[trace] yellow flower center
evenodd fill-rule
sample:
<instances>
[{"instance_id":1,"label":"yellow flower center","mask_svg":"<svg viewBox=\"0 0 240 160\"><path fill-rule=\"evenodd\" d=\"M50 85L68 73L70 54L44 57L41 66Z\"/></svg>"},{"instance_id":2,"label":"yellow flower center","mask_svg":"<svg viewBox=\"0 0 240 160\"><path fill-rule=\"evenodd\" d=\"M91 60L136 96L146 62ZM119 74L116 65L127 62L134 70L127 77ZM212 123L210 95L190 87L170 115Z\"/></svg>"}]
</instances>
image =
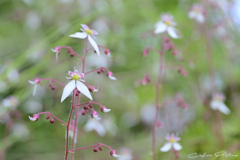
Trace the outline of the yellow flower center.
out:
<instances>
[{"instance_id":1,"label":"yellow flower center","mask_svg":"<svg viewBox=\"0 0 240 160\"><path fill-rule=\"evenodd\" d=\"M167 21L165 22L169 27L171 25L171 21Z\"/></svg>"},{"instance_id":2,"label":"yellow flower center","mask_svg":"<svg viewBox=\"0 0 240 160\"><path fill-rule=\"evenodd\" d=\"M92 34L92 31L90 29L86 29L86 33L88 34Z\"/></svg>"},{"instance_id":3,"label":"yellow flower center","mask_svg":"<svg viewBox=\"0 0 240 160\"><path fill-rule=\"evenodd\" d=\"M76 74L73 74L72 76L74 80L78 80L79 78L80 77Z\"/></svg>"},{"instance_id":4,"label":"yellow flower center","mask_svg":"<svg viewBox=\"0 0 240 160\"><path fill-rule=\"evenodd\" d=\"M172 143L176 142L175 141L174 137L173 139L172 137L169 141Z\"/></svg>"}]
</instances>

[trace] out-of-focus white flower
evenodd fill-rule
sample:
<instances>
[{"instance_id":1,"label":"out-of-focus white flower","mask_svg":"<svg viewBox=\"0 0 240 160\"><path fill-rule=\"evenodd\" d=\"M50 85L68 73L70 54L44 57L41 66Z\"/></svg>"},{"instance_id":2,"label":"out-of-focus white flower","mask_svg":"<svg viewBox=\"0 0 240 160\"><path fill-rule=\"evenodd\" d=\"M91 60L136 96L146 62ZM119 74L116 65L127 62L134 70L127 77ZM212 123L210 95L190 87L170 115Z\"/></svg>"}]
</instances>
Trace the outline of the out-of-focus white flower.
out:
<instances>
[{"instance_id":1,"label":"out-of-focus white flower","mask_svg":"<svg viewBox=\"0 0 240 160\"><path fill-rule=\"evenodd\" d=\"M30 81L30 79L28 82L33 85L34 85L33 93L33 97L35 95L37 88L38 84L41 84L41 80L39 78L35 78L35 80L34 81Z\"/></svg>"},{"instance_id":2,"label":"out-of-focus white flower","mask_svg":"<svg viewBox=\"0 0 240 160\"><path fill-rule=\"evenodd\" d=\"M70 77L67 77L67 79L71 80L64 88L63 93L61 98L61 102L62 102L69 96L72 91L76 88L83 94L87 97L92 100L92 97L88 88L81 82L79 81L85 81L82 78L84 77L84 73L80 73L76 70L73 72L69 71L68 73Z\"/></svg>"},{"instance_id":3,"label":"out-of-focus white flower","mask_svg":"<svg viewBox=\"0 0 240 160\"><path fill-rule=\"evenodd\" d=\"M13 96L8 96L7 98L3 99L2 104L3 107L10 109L14 109L18 106L19 102L17 98Z\"/></svg>"},{"instance_id":4,"label":"out-of-focus white flower","mask_svg":"<svg viewBox=\"0 0 240 160\"><path fill-rule=\"evenodd\" d=\"M132 160L132 154L130 149L126 148L122 148L121 150L120 148L120 155L117 160Z\"/></svg>"},{"instance_id":5,"label":"out-of-focus white flower","mask_svg":"<svg viewBox=\"0 0 240 160\"><path fill-rule=\"evenodd\" d=\"M88 38L88 40L91 44L98 55L100 55L100 51L98 46L96 42L95 43L94 39L97 39L93 36L98 35L98 32L94 30L91 30L87 25L83 24L81 24L82 28L80 30L83 32L77 32L71 35L70 36L70 37L83 39Z\"/></svg>"},{"instance_id":6,"label":"out-of-focus white flower","mask_svg":"<svg viewBox=\"0 0 240 160\"><path fill-rule=\"evenodd\" d=\"M217 93L212 96L211 107L213 110L218 110L223 113L226 114L230 114L230 109L224 104L225 96L221 93Z\"/></svg>"},{"instance_id":7,"label":"out-of-focus white flower","mask_svg":"<svg viewBox=\"0 0 240 160\"><path fill-rule=\"evenodd\" d=\"M99 109L104 113L106 113L111 111L111 109L108 109L104 106L103 106Z\"/></svg>"},{"instance_id":8,"label":"out-of-focus white flower","mask_svg":"<svg viewBox=\"0 0 240 160\"><path fill-rule=\"evenodd\" d=\"M14 69L13 69L9 71L7 75L8 78L10 82L15 82L19 81L19 74L18 70Z\"/></svg>"},{"instance_id":9,"label":"out-of-focus white flower","mask_svg":"<svg viewBox=\"0 0 240 160\"><path fill-rule=\"evenodd\" d=\"M178 150L177 151L182 149L182 146L177 142L182 138L175 136L174 136L173 132L171 135L167 135L165 139L168 141L161 149L160 147L160 151L165 152L169 151L172 147L174 150Z\"/></svg>"},{"instance_id":10,"label":"out-of-focus white flower","mask_svg":"<svg viewBox=\"0 0 240 160\"><path fill-rule=\"evenodd\" d=\"M193 5L188 15L189 18L191 19L195 19L197 22L202 23L205 21L205 15L204 17L205 11L202 5L198 4L194 4L196 5Z\"/></svg>"},{"instance_id":11,"label":"out-of-focus white flower","mask_svg":"<svg viewBox=\"0 0 240 160\"><path fill-rule=\"evenodd\" d=\"M106 132L105 128L104 127L98 120L94 119L92 119L90 118L87 122L84 127L84 130L87 132L95 130L99 135L100 136L105 136Z\"/></svg>"},{"instance_id":12,"label":"out-of-focus white flower","mask_svg":"<svg viewBox=\"0 0 240 160\"><path fill-rule=\"evenodd\" d=\"M6 91L7 87L7 84L6 83L2 81L1 83L0 81L0 91L1 93L5 91Z\"/></svg>"},{"instance_id":13,"label":"out-of-focus white flower","mask_svg":"<svg viewBox=\"0 0 240 160\"><path fill-rule=\"evenodd\" d=\"M30 133L27 127L26 126L26 125L19 123L15 123L11 129L11 136L16 137L14 138L19 138L20 140L24 140L28 138L29 137L29 133Z\"/></svg>"},{"instance_id":14,"label":"out-of-focus white flower","mask_svg":"<svg viewBox=\"0 0 240 160\"><path fill-rule=\"evenodd\" d=\"M179 31L173 27L177 25L176 24L173 20L173 16L169 14L164 14L160 16L161 20L155 24L155 28L156 28L154 32L155 34L162 33L166 31L168 32L168 33L171 37L176 39L181 37L180 35L180 31Z\"/></svg>"}]
</instances>

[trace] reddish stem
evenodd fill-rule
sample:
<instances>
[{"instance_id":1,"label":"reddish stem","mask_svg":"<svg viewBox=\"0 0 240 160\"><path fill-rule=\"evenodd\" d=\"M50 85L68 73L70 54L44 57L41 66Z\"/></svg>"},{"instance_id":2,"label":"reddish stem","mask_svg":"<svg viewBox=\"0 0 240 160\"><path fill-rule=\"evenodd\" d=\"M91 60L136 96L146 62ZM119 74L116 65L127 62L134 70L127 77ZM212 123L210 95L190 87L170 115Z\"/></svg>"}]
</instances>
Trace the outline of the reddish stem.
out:
<instances>
[{"instance_id":1,"label":"reddish stem","mask_svg":"<svg viewBox=\"0 0 240 160\"><path fill-rule=\"evenodd\" d=\"M74 107L75 95L75 90L73 90L73 92L72 105L71 109L68 121L67 126L67 134L66 147L65 160L69 159L68 158L69 149L68 151L68 149L69 145L68 147L69 143L69 127L72 115Z\"/></svg>"},{"instance_id":2,"label":"reddish stem","mask_svg":"<svg viewBox=\"0 0 240 160\"><path fill-rule=\"evenodd\" d=\"M99 48L108 49L106 47L99 45L98 46ZM85 51L88 52L93 49L95 49L93 47Z\"/></svg>"},{"instance_id":3,"label":"reddish stem","mask_svg":"<svg viewBox=\"0 0 240 160\"><path fill-rule=\"evenodd\" d=\"M101 67L87 72L84 74L86 75L93 72L103 69L104 69L108 72L110 72L108 68L105 67Z\"/></svg>"},{"instance_id":4,"label":"reddish stem","mask_svg":"<svg viewBox=\"0 0 240 160\"><path fill-rule=\"evenodd\" d=\"M65 85L63 85L63 84L59 82L54 79L50 78L41 78L40 81L45 80L49 80L51 84L52 80L53 81L59 85L63 87L65 87Z\"/></svg>"},{"instance_id":5,"label":"reddish stem","mask_svg":"<svg viewBox=\"0 0 240 160\"><path fill-rule=\"evenodd\" d=\"M70 47L64 46L58 46L61 48L69 49L71 53L73 53L82 60L84 59L78 54Z\"/></svg>"},{"instance_id":6,"label":"reddish stem","mask_svg":"<svg viewBox=\"0 0 240 160\"><path fill-rule=\"evenodd\" d=\"M41 112L37 114L39 115L46 114L50 116L60 122L66 126L67 126L67 123L64 122L53 115L49 112Z\"/></svg>"},{"instance_id":7,"label":"reddish stem","mask_svg":"<svg viewBox=\"0 0 240 160\"><path fill-rule=\"evenodd\" d=\"M99 143L97 144L85 147L75 149L71 150L68 151L70 152L74 152L74 151L86 149L96 147L104 146L110 149L111 150L113 149L111 147L107 145L102 143Z\"/></svg>"}]
</instances>

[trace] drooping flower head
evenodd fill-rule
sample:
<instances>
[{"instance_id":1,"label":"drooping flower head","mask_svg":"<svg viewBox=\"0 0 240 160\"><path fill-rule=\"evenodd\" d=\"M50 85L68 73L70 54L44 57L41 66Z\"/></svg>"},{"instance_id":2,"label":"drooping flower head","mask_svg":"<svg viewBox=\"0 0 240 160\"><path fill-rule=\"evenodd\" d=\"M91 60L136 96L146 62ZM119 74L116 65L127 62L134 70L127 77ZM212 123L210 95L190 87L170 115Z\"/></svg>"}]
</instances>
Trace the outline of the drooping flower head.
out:
<instances>
[{"instance_id":1,"label":"drooping flower head","mask_svg":"<svg viewBox=\"0 0 240 160\"><path fill-rule=\"evenodd\" d=\"M64 88L63 93L61 98L61 102L62 102L69 96L72 91L76 88L84 95L90 99L92 100L92 97L88 88L88 87L85 86L81 81L85 82L84 81L83 79L84 75L85 74L78 72L75 68L75 71L73 72L69 71L68 74L71 77L67 77L67 79L71 80Z\"/></svg>"},{"instance_id":2,"label":"drooping flower head","mask_svg":"<svg viewBox=\"0 0 240 160\"><path fill-rule=\"evenodd\" d=\"M229 108L224 104L225 96L221 93L215 93L214 95L213 93L211 104L211 108L214 110L218 110L223 113L225 114L229 114L230 112Z\"/></svg>"},{"instance_id":3,"label":"drooping flower head","mask_svg":"<svg viewBox=\"0 0 240 160\"><path fill-rule=\"evenodd\" d=\"M178 150L177 151L182 149L182 147L178 142L181 138L176 136L172 133L171 135L167 135L165 139L168 141L160 150L160 151L165 152L169 151L172 147L174 150Z\"/></svg>"},{"instance_id":4,"label":"drooping flower head","mask_svg":"<svg viewBox=\"0 0 240 160\"><path fill-rule=\"evenodd\" d=\"M189 18L191 19L195 19L197 22L202 23L205 21L205 17L204 14L205 16L205 11L202 5L198 4L194 4L196 5L193 5L188 15Z\"/></svg>"},{"instance_id":5,"label":"drooping flower head","mask_svg":"<svg viewBox=\"0 0 240 160\"><path fill-rule=\"evenodd\" d=\"M61 47L57 46L53 49L51 50L56 53L56 60L58 60L58 55L59 55L61 51Z\"/></svg>"},{"instance_id":6,"label":"drooping flower head","mask_svg":"<svg viewBox=\"0 0 240 160\"><path fill-rule=\"evenodd\" d=\"M165 32L166 31L167 31L169 35L173 38L180 38L180 32L173 27L176 26L176 22L173 21L173 16L169 14L162 14L160 17L161 20L155 24L155 29L154 33L156 34Z\"/></svg>"},{"instance_id":7,"label":"drooping flower head","mask_svg":"<svg viewBox=\"0 0 240 160\"><path fill-rule=\"evenodd\" d=\"M28 82L33 85L34 85L33 96L35 95L37 88L38 84L41 84L41 80L39 78L35 78L34 81L30 81L30 79Z\"/></svg>"},{"instance_id":8,"label":"drooping flower head","mask_svg":"<svg viewBox=\"0 0 240 160\"><path fill-rule=\"evenodd\" d=\"M83 24L81 24L82 28L79 29L83 32L77 32L71 35L70 36L70 37L82 39L88 38L88 40L91 44L94 49L98 55L100 55L100 51L98 46L96 42L94 40L95 38L96 40L95 35L98 35L98 32L89 28L87 25Z\"/></svg>"}]
</instances>

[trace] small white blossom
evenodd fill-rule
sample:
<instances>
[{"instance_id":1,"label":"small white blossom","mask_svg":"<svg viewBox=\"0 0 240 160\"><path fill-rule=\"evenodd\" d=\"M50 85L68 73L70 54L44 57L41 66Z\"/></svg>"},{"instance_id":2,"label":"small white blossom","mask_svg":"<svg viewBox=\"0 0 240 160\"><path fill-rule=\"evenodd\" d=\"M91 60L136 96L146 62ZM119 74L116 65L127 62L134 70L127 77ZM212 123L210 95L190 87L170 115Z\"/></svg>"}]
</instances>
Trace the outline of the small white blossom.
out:
<instances>
[{"instance_id":1,"label":"small white blossom","mask_svg":"<svg viewBox=\"0 0 240 160\"><path fill-rule=\"evenodd\" d=\"M169 151L172 147L174 150L178 150L177 151L182 149L182 147L178 142L181 138L176 136L173 134L169 135L167 135L165 139L168 141L161 149L160 147L160 151L165 152Z\"/></svg>"},{"instance_id":2,"label":"small white blossom","mask_svg":"<svg viewBox=\"0 0 240 160\"><path fill-rule=\"evenodd\" d=\"M230 114L230 109L224 104L225 96L221 93L217 93L213 95L212 99L211 104L210 103L212 109L214 110L218 110L223 113L226 114Z\"/></svg>"},{"instance_id":3,"label":"small white blossom","mask_svg":"<svg viewBox=\"0 0 240 160\"><path fill-rule=\"evenodd\" d=\"M100 51L98 46L96 42L95 43L94 39L97 39L93 36L98 35L98 32L94 30L91 30L87 25L83 24L81 24L82 28L80 30L83 32L77 32L71 35L70 36L70 37L83 39L88 38L88 40L93 47L97 54L100 55Z\"/></svg>"},{"instance_id":4,"label":"small white blossom","mask_svg":"<svg viewBox=\"0 0 240 160\"><path fill-rule=\"evenodd\" d=\"M202 23L205 21L205 17L204 15L205 11L203 7L204 6L198 5L200 4L195 4L191 9L188 15L189 18L191 19L195 19L197 22Z\"/></svg>"}]
</instances>

